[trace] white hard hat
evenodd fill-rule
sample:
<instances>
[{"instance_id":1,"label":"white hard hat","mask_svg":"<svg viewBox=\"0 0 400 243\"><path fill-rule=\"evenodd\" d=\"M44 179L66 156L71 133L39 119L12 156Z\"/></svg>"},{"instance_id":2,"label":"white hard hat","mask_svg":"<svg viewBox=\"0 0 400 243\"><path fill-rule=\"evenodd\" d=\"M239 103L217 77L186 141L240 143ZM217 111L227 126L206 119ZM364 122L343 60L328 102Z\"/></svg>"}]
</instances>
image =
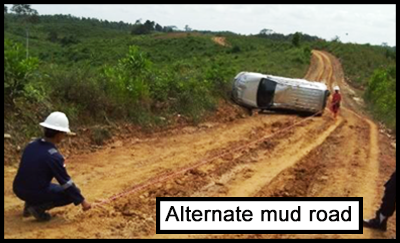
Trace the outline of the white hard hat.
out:
<instances>
[{"instance_id":1,"label":"white hard hat","mask_svg":"<svg viewBox=\"0 0 400 243\"><path fill-rule=\"evenodd\" d=\"M67 117L64 113L60 112L54 112L50 114L43 123L40 123L40 126L57 131L68 133L70 133L71 132L69 128L69 121Z\"/></svg>"},{"instance_id":2,"label":"white hard hat","mask_svg":"<svg viewBox=\"0 0 400 243\"><path fill-rule=\"evenodd\" d=\"M340 90L339 86L335 86L334 89L335 91L339 91Z\"/></svg>"}]
</instances>

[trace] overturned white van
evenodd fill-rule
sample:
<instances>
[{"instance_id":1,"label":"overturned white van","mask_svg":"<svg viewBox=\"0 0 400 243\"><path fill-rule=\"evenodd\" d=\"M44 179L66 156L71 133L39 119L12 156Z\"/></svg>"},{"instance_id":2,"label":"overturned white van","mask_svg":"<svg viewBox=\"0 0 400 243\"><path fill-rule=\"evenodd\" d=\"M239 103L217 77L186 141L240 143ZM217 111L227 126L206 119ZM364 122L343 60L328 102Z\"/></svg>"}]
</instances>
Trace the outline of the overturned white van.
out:
<instances>
[{"instance_id":1,"label":"overturned white van","mask_svg":"<svg viewBox=\"0 0 400 243\"><path fill-rule=\"evenodd\" d=\"M307 81L302 79L294 79L249 72L241 72L235 77L232 94L232 98L236 103L249 109L274 110L291 110L309 113L318 113L322 114L326 106L330 93L327 87L324 83Z\"/></svg>"}]
</instances>

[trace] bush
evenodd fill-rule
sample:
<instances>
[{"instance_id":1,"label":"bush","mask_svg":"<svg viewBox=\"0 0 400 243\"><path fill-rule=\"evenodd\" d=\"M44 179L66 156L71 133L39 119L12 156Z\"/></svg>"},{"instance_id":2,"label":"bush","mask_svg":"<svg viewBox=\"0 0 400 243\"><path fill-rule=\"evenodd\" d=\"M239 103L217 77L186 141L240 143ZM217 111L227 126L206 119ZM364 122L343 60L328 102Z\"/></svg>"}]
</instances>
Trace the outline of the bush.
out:
<instances>
[{"instance_id":1,"label":"bush","mask_svg":"<svg viewBox=\"0 0 400 243\"><path fill-rule=\"evenodd\" d=\"M292 40L292 44L296 47L300 47L301 35L301 33L297 32L293 35Z\"/></svg>"},{"instance_id":2,"label":"bush","mask_svg":"<svg viewBox=\"0 0 400 243\"><path fill-rule=\"evenodd\" d=\"M150 96L150 91L146 81L149 76L152 63L145 57L144 53L140 52L137 46L131 46L126 57L120 60L116 66L113 66L104 68L105 88L107 94L111 96L117 103L135 105L146 104Z\"/></svg>"},{"instance_id":3,"label":"bush","mask_svg":"<svg viewBox=\"0 0 400 243\"><path fill-rule=\"evenodd\" d=\"M306 58L311 58L312 54L312 52L311 48L307 46L308 47L304 47L303 51Z\"/></svg>"},{"instance_id":4,"label":"bush","mask_svg":"<svg viewBox=\"0 0 400 243\"><path fill-rule=\"evenodd\" d=\"M18 97L25 96L26 92L25 88L30 81L35 78L35 74L38 68L39 62L37 58L30 57L26 59L26 54L24 49L22 45L6 39L4 41L4 94L5 102L12 103L14 99Z\"/></svg>"},{"instance_id":5,"label":"bush","mask_svg":"<svg viewBox=\"0 0 400 243\"><path fill-rule=\"evenodd\" d=\"M241 52L241 48L237 45L235 45L235 46L231 48L230 53L235 54L240 53Z\"/></svg>"},{"instance_id":6,"label":"bush","mask_svg":"<svg viewBox=\"0 0 400 243\"><path fill-rule=\"evenodd\" d=\"M203 71L204 73L204 79L207 80L210 86L210 90L215 94L213 95L227 98L229 96L228 94L231 90L231 81L235 74L236 75L235 71L231 68L232 64L227 61L216 61L210 65L207 69Z\"/></svg>"},{"instance_id":7,"label":"bush","mask_svg":"<svg viewBox=\"0 0 400 243\"><path fill-rule=\"evenodd\" d=\"M97 145L102 146L100 145L104 145L105 141L111 139L112 135L111 132L106 129L102 128L94 128L92 132L92 142Z\"/></svg>"},{"instance_id":8,"label":"bush","mask_svg":"<svg viewBox=\"0 0 400 243\"><path fill-rule=\"evenodd\" d=\"M30 30L38 38L30 41L30 55L40 57L41 65L33 69L28 69L29 82L25 83L22 95L24 99L15 99L19 107L27 107L27 99L33 100L27 110L32 114L44 116L53 110L62 110L71 118L76 125L101 124L116 121L132 122L146 128L169 124L178 113L187 121L197 123L215 109L219 99L226 98L230 91L233 77L240 71L266 71L272 74L301 77L304 69L309 65L301 48L294 48L288 39L283 43L261 38L228 34L222 34L227 40L229 47L216 46L212 39L216 34L193 34L187 38L183 35L139 35L133 36L129 33L134 26L117 24L113 25L66 16L43 16L43 21ZM10 18L9 27L5 32L6 37L23 43L25 39L25 30L14 20ZM5 68L5 87L10 81L6 78L9 69ZM25 56L24 49L20 46L21 62ZM43 105L39 100L52 101ZM33 76L39 69L41 76ZM293 54L298 57L297 61L292 59ZM8 46L5 42L5 53ZM26 120L36 120L30 117Z\"/></svg>"},{"instance_id":9,"label":"bush","mask_svg":"<svg viewBox=\"0 0 400 243\"><path fill-rule=\"evenodd\" d=\"M99 76L88 68L81 67L81 69L71 68L77 70L73 72L57 69L50 70L47 82L51 83L53 100L60 102L65 106L70 105L74 105L82 115L85 115L95 119L104 119L105 114L112 110L111 103L105 93L101 88L101 84L98 82Z\"/></svg>"},{"instance_id":10,"label":"bush","mask_svg":"<svg viewBox=\"0 0 400 243\"><path fill-rule=\"evenodd\" d=\"M66 36L62 38L61 38L60 42L62 46L66 46L73 45L80 43L80 41L77 37L73 35L68 35L70 36Z\"/></svg>"},{"instance_id":11,"label":"bush","mask_svg":"<svg viewBox=\"0 0 400 243\"><path fill-rule=\"evenodd\" d=\"M187 82L182 83L181 90L178 97L178 100L174 107L177 112L189 117L191 122L197 124L202 121L202 118L204 118L207 112L216 108L216 101L213 97L211 93L207 88L207 84L203 82L192 79Z\"/></svg>"},{"instance_id":12,"label":"bush","mask_svg":"<svg viewBox=\"0 0 400 243\"><path fill-rule=\"evenodd\" d=\"M294 63L299 64L303 64L305 65L309 63L310 62L311 54L311 50L307 50L307 48L303 49L296 48L293 48L289 49L284 53L288 56L290 56L290 60Z\"/></svg>"},{"instance_id":13,"label":"bush","mask_svg":"<svg viewBox=\"0 0 400 243\"><path fill-rule=\"evenodd\" d=\"M392 129L396 129L396 67L390 67L385 69L377 69L374 73L369 82L365 94L365 98L367 102L375 117L384 122Z\"/></svg>"},{"instance_id":14,"label":"bush","mask_svg":"<svg viewBox=\"0 0 400 243\"><path fill-rule=\"evenodd\" d=\"M395 59L390 58L390 54L386 55L388 49L384 47L380 46L363 45L351 44L345 44L337 42L331 43L327 43L322 47L336 56L341 60L345 74L349 79L352 85L362 88L366 86L370 78L373 74L376 69L389 66L395 63Z\"/></svg>"}]
</instances>

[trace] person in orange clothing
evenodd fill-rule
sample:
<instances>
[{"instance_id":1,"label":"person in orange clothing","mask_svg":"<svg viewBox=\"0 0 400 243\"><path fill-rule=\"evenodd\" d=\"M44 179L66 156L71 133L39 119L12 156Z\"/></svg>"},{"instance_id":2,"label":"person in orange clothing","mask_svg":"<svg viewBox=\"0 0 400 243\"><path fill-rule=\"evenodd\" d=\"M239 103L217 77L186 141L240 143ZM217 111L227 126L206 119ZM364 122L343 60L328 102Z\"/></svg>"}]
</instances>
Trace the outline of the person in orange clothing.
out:
<instances>
[{"instance_id":1,"label":"person in orange clothing","mask_svg":"<svg viewBox=\"0 0 400 243\"><path fill-rule=\"evenodd\" d=\"M338 114L341 103L342 98L340 92L339 94L340 89L337 85L336 87L335 85L334 90L335 91L333 95L331 109L334 115L335 120L336 119Z\"/></svg>"}]
</instances>

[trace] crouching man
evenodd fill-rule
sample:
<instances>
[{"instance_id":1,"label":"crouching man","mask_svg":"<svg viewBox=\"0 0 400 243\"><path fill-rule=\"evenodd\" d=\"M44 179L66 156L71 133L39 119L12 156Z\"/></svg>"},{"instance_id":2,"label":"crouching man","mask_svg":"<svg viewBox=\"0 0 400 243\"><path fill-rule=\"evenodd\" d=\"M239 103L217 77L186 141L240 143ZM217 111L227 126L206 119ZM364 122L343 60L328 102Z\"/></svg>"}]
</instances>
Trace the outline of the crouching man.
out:
<instances>
[{"instance_id":1,"label":"crouching man","mask_svg":"<svg viewBox=\"0 0 400 243\"><path fill-rule=\"evenodd\" d=\"M44 138L33 141L25 148L18 171L13 184L13 189L18 198L25 202L23 216L28 217L33 216L39 221L48 221L52 218L48 211L56 207L62 207L70 204L81 205L84 211L91 209L91 204L87 202L68 174L64 162L64 158L59 152L56 147L70 131L68 119L64 113L58 112L53 112L44 122L40 124L44 129ZM51 183L54 177L60 185Z\"/></svg>"},{"instance_id":2,"label":"crouching man","mask_svg":"<svg viewBox=\"0 0 400 243\"><path fill-rule=\"evenodd\" d=\"M385 231L387 230L387 223L389 218L395 213L396 207L396 170L392 175L390 179L386 182L385 186L385 190L381 205L378 211L376 211L376 215L375 218L366 220L363 221L363 226L369 228Z\"/></svg>"}]
</instances>

